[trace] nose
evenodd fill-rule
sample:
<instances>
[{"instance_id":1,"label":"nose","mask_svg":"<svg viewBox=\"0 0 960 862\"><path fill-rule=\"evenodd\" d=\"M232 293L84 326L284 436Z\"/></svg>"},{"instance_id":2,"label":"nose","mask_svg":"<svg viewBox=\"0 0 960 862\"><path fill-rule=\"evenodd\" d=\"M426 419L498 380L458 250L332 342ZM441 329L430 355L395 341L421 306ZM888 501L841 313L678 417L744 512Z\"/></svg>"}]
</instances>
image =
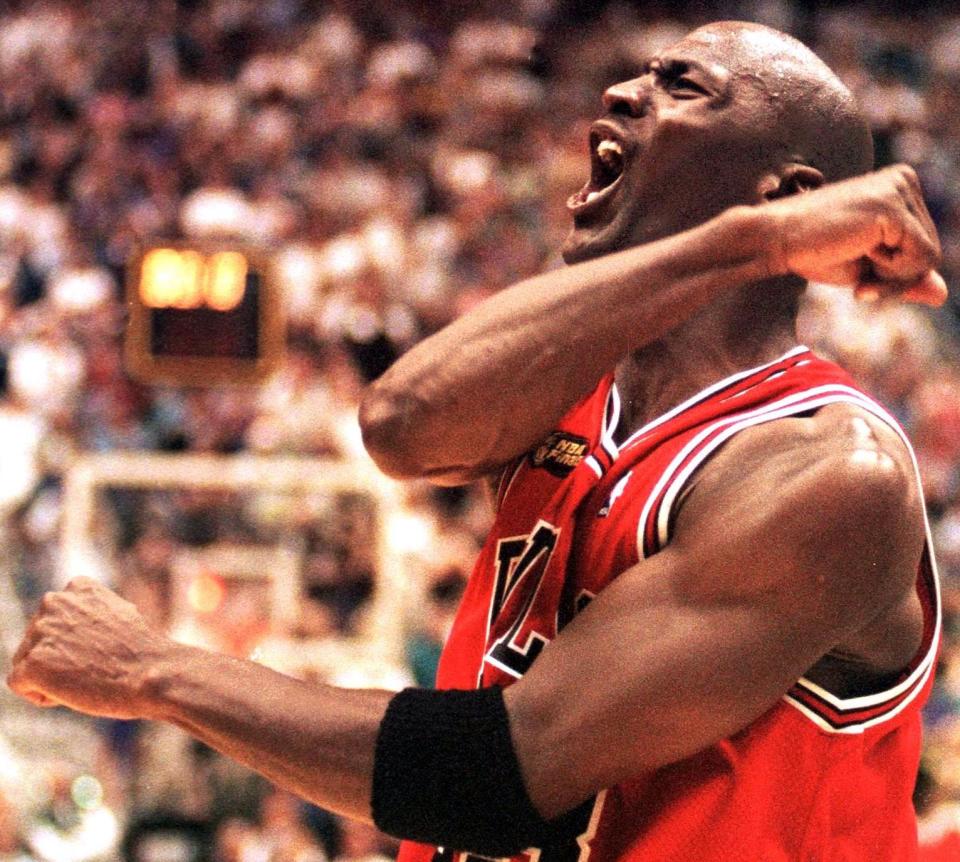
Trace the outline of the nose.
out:
<instances>
[{"instance_id":1,"label":"nose","mask_svg":"<svg viewBox=\"0 0 960 862\"><path fill-rule=\"evenodd\" d=\"M648 93L642 77L614 84L605 91L602 98L603 105L609 113L626 115L632 117L642 117L646 112L648 104Z\"/></svg>"}]
</instances>

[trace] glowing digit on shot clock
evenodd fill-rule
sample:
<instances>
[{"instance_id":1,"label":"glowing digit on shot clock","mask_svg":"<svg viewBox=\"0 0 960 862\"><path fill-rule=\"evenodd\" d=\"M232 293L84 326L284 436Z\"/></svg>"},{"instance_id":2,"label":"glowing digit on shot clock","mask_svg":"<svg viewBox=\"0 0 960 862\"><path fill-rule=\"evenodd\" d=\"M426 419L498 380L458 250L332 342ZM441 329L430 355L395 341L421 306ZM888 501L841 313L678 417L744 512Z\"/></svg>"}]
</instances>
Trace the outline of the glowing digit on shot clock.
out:
<instances>
[{"instance_id":1,"label":"glowing digit on shot clock","mask_svg":"<svg viewBox=\"0 0 960 862\"><path fill-rule=\"evenodd\" d=\"M245 290L248 267L246 257L238 252L226 251L213 254L207 262L205 289L205 298L207 306L219 311L230 311L242 302Z\"/></svg>"},{"instance_id":2,"label":"glowing digit on shot clock","mask_svg":"<svg viewBox=\"0 0 960 862\"><path fill-rule=\"evenodd\" d=\"M217 311L227 312L237 307L242 302L246 287L248 264L246 256L239 252L231 251L216 252L208 258L194 250L181 250L169 248L154 248L144 256L141 266L139 293L142 301L147 307L189 310L205 306Z\"/></svg>"},{"instance_id":3,"label":"glowing digit on shot clock","mask_svg":"<svg viewBox=\"0 0 960 862\"><path fill-rule=\"evenodd\" d=\"M200 253L192 250L187 250L180 253L180 279L179 284L180 290L176 301L172 303L173 307L180 309L188 309L199 308L203 303L204 296L203 285L206 267L206 261Z\"/></svg>"},{"instance_id":4,"label":"glowing digit on shot clock","mask_svg":"<svg viewBox=\"0 0 960 862\"><path fill-rule=\"evenodd\" d=\"M156 248L148 252L144 257L141 266L140 295L145 306L158 308L169 307L176 303L181 293L181 273L180 254L177 250L168 248Z\"/></svg>"}]
</instances>

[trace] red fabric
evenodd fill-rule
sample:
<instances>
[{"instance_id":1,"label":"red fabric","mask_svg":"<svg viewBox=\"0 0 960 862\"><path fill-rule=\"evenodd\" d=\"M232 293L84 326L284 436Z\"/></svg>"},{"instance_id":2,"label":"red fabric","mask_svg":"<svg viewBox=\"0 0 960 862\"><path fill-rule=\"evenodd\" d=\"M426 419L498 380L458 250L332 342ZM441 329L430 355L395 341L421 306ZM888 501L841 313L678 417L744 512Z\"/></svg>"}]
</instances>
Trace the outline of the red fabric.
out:
<instances>
[{"instance_id":1,"label":"red fabric","mask_svg":"<svg viewBox=\"0 0 960 862\"><path fill-rule=\"evenodd\" d=\"M960 832L952 832L931 843L921 844L918 858L919 862L960 862Z\"/></svg>"},{"instance_id":2,"label":"red fabric","mask_svg":"<svg viewBox=\"0 0 960 862\"><path fill-rule=\"evenodd\" d=\"M545 444L520 461L502 483L500 511L478 560L441 660L437 685L445 689L514 683L530 660L594 596L622 572L669 543L671 496L683 489L685 471L742 426L811 410L830 399L870 405L842 370L801 350L778 361L720 382L631 437L618 450L603 427L614 420L616 398L610 376L568 414ZM842 862L908 861L917 859L916 826L910 799L920 753L920 708L928 693L938 633L938 598L927 554L917 580L927 619L923 648L895 687L865 700L840 701L801 680L784 699L744 730L691 758L613 788L598 796L578 843L524 854L534 862L735 862L743 860ZM436 850L405 841L399 862L429 862ZM447 850L437 862L460 855Z\"/></svg>"}]
</instances>

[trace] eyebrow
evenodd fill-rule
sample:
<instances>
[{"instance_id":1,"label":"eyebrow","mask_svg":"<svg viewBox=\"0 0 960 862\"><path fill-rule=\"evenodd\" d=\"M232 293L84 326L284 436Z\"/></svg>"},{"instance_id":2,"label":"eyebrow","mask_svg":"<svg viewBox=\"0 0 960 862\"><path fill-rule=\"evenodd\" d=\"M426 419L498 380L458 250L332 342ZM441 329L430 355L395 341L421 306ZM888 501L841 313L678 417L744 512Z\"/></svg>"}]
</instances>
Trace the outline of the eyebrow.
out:
<instances>
[{"instance_id":1,"label":"eyebrow","mask_svg":"<svg viewBox=\"0 0 960 862\"><path fill-rule=\"evenodd\" d=\"M657 64L668 69L672 66L682 66L686 70L695 71L705 76L717 90L717 95L725 99L730 96L730 88L733 75L729 69L719 64L708 64L680 54L660 55L652 57L644 64L642 74L647 74L653 71L653 65Z\"/></svg>"},{"instance_id":2,"label":"eyebrow","mask_svg":"<svg viewBox=\"0 0 960 862\"><path fill-rule=\"evenodd\" d=\"M649 70L655 61L664 66L682 65L688 69L698 71L715 80L719 83L723 83L729 79L729 70L716 64L707 65L697 60L680 55L668 55L651 58L646 65Z\"/></svg>"}]
</instances>

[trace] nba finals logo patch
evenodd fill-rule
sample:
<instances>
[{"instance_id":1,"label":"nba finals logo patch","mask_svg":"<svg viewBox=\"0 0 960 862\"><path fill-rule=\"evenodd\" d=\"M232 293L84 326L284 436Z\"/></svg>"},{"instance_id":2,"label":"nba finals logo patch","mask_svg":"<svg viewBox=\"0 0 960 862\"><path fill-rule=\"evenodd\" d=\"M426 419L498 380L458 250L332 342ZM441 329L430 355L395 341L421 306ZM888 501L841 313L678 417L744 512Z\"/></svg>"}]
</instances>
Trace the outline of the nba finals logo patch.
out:
<instances>
[{"instance_id":1,"label":"nba finals logo patch","mask_svg":"<svg viewBox=\"0 0 960 862\"><path fill-rule=\"evenodd\" d=\"M540 446L531 453L530 459L533 467L546 469L550 473L559 478L567 476L577 466L587 453L588 439L579 436L558 431L554 431L543 442Z\"/></svg>"}]
</instances>

